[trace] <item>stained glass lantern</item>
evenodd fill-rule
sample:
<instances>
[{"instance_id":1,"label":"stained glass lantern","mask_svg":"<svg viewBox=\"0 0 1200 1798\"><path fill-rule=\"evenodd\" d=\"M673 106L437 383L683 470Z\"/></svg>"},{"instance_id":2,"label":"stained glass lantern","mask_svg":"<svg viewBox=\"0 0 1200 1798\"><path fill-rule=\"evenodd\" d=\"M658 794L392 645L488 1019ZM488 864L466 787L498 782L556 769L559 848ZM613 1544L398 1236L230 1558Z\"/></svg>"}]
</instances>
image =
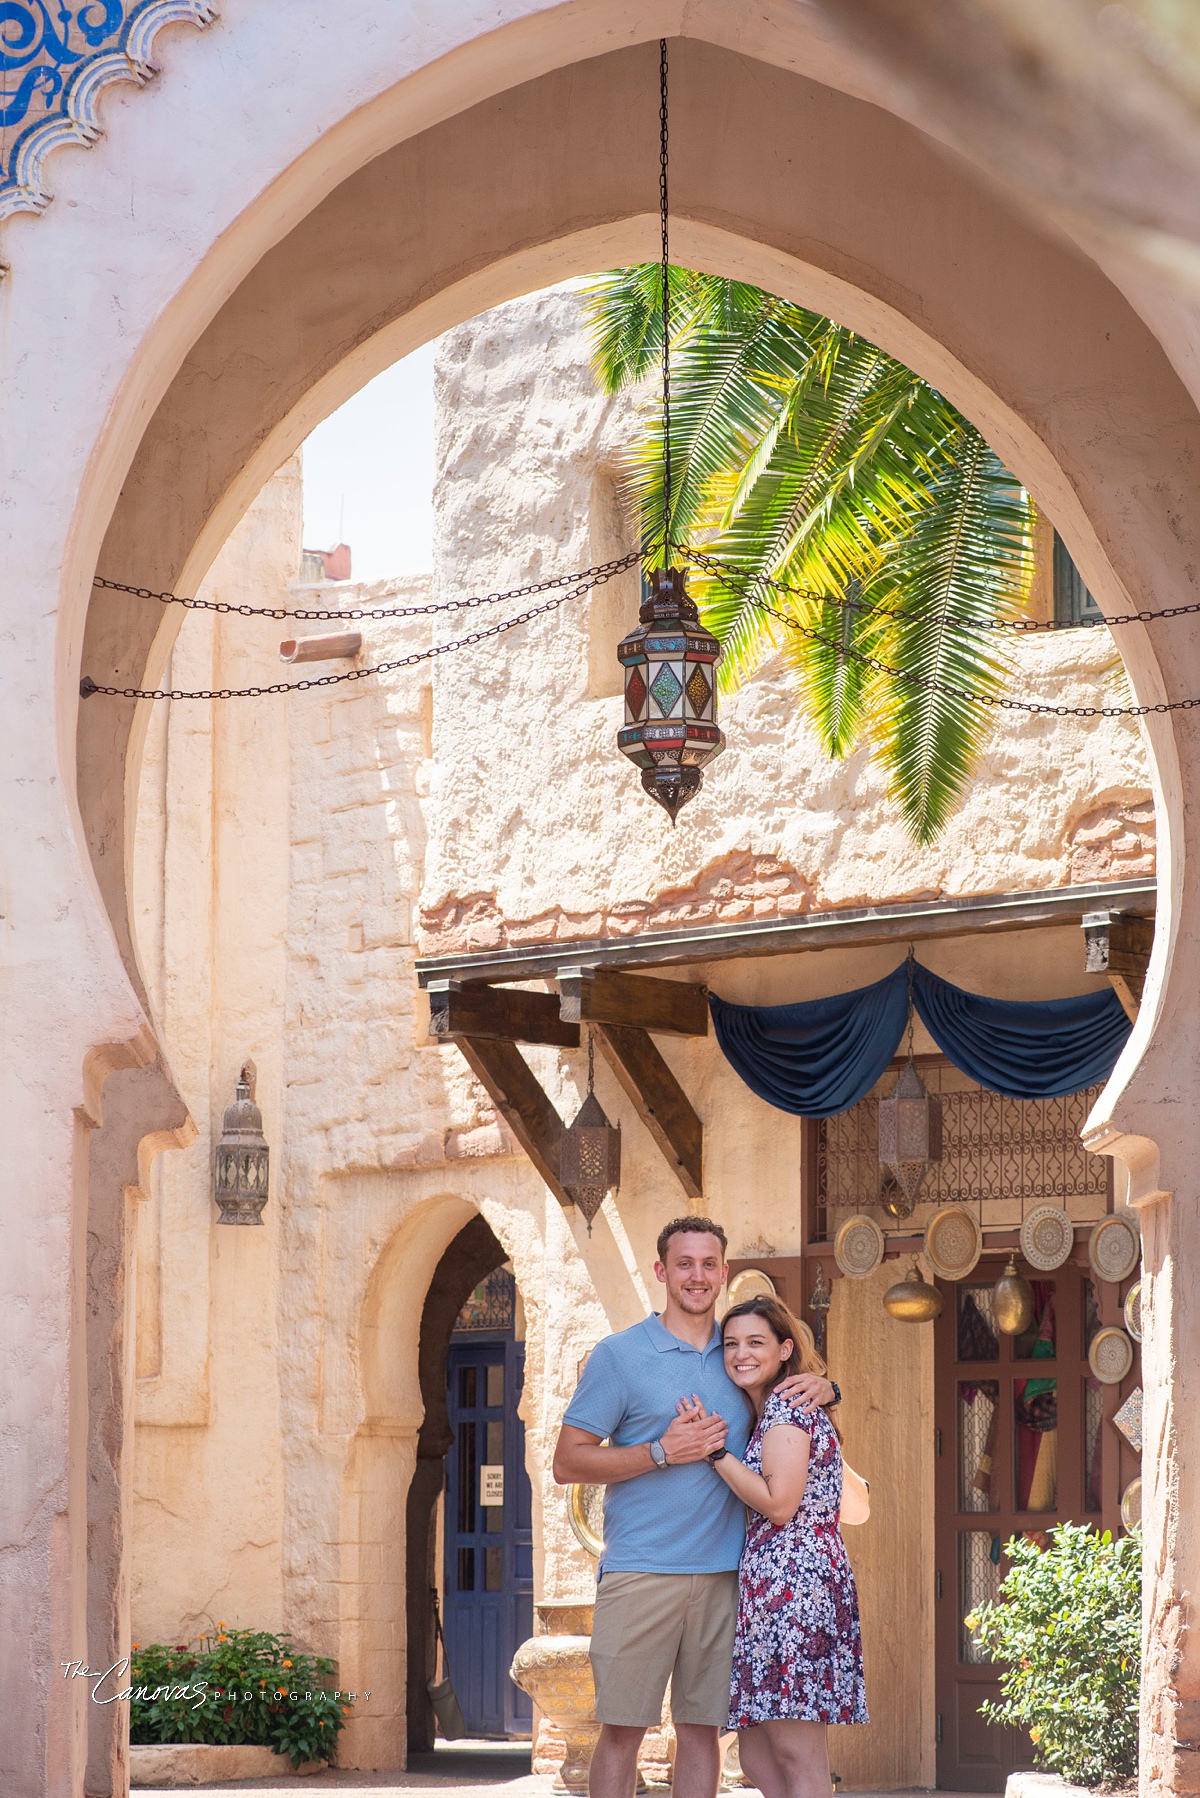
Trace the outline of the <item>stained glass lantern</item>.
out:
<instances>
[{"instance_id":1,"label":"stained glass lantern","mask_svg":"<svg viewBox=\"0 0 1200 1798\"><path fill-rule=\"evenodd\" d=\"M611 1125L594 1093L594 1053L592 1033L588 1030L588 1092L573 1123L563 1130L560 1149L560 1179L578 1208L586 1218L590 1235L593 1221L607 1194L619 1186L621 1159L621 1129Z\"/></svg>"},{"instance_id":2,"label":"stained glass lantern","mask_svg":"<svg viewBox=\"0 0 1200 1798\"><path fill-rule=\"evenodd\" d=\"M216 1147L215 1198L220 1211L219 1223L231 1225L262 1225L261 1214L268 1197L269 1149L262 1130L262 1115L253 1097L253 1070L249 1064L243 1067L237 1084L235 1101L225 1109L221 1136Z\"/></svg>"},{"instance_id":3,"label":"stained glass lantern","mask_svg":"<svg viewBox=\"0 0 1200 1798\"><path fill-rule=\"evenodd\" d=\"M890 1095L880 1100L878 1106L878 1154L881 1167L892 1176L904 1196L909 1213L916 1202L928 1167L942 1159L942 1097L928 1093L911 1056Z\"/></svg>"},{"instance_id":4,"label":"stained glass lantern","mask_svg":"<svg viewBox=\"0 0 1200 1798\"><path fill-rule=\"evenodd\" d=\"M686 595L686 570L667 567L649 574L650 593L641 605L639 625L620 642L617 653L624 670L625 723L618 733L618 747L641 769L643 788L665 809L674 825L678 810L700 790L702 766L723 750L726 741L717 723L716 667L722 651L718 640L702 627L695 603Z\"/></svg>"}]
</instances>

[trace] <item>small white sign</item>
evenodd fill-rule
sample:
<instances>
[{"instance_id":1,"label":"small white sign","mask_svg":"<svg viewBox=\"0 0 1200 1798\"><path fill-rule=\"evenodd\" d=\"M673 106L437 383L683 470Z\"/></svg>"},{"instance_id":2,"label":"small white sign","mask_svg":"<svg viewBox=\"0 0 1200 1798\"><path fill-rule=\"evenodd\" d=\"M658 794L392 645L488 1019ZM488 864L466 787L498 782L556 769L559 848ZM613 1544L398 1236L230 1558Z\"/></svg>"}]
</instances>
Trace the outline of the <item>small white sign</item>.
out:
<instances>
[{"instance_id":1,"label":"small white sign","mask_svg":"<svg viewBox=\"0 0 1200 1798\"><path fill-rule=\"evenodd\" d=\"M502 1464L486 1464L480 1466L480 1503L482 1507L502 1506L504 1502L504 1468Z\"/></svg>"}]
</instances>

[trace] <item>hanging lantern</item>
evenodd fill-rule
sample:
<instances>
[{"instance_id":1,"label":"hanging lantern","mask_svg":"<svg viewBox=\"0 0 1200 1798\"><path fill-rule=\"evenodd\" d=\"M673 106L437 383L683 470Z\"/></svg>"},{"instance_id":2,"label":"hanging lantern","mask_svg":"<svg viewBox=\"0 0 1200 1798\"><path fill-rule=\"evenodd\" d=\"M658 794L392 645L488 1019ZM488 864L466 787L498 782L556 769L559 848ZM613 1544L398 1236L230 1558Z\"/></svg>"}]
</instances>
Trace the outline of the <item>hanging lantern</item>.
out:
<instances>
[{"instance_id":1,"label":"hanging lantern","mask_svg":"<svg viewBox=\"0 0 1200 1798\"><path fill-rule=\"evenodd\" d=\"M269 1149L262 1131L262 1115L253 1097L254 1072L251 1063L242 1068L237 1085L235 1101L224 1112L222 1133L216 1148L215 1198L221 1213L218 1223L234 1225L262 1225L261 1213L268 1197Z\"/></svg>"},{"instance_id":2,"label":"hanging lantern","mask_svg":"<svg viewBox=\"0 0 1200 1798\"><path fill-rule=\"evenodd\" d=\"M825 1355L826 1321L831 1302L832 1292L830 1285L826 1278L823 1264L818 1262L816 1279L807 1305L816 1318L815 1344L818 1354Z\"/></svg>"},{"instance_id":3,"label":"hanging lantern","mask_svg":"<svg viewBox=\"0 0 1200 1798\"><path fill-rule=\"evenodd\" d=\"M618 731L618 746L642 771L643 789L662 805L674 824L679 809L701 789L701 766L721 752L726 741L717 724L716 666L722 652L718 640L702 627L695 603L687 596L684 569L658 569L649 574L650 594L641 604L639 625L618 644L618 657L624 669L625 725Z\"/></svg>"},{"instance_id":4,"label":"hanging lantern","mask_svg":"<svg viewBox=\"0 0 1200 1798\"><path fill-rule=\"evenodd\" d=\"M619 1187L621 1156L621 1127L611 1125L594 1093L594 1053L592 1033L588 1030L588 1092L574 1121L563 1130L560 1149L560 1178L586 1219L590 1236L593 1221L609 1191L615 1191Z\"/></svg>"},{"instance_id":5,"label":"hanging lantern","mask_svg":"<svg viewBox=\"0 0 1200 1798\"><path fill-rule=\"evenodd\" d=\"M878 1102L878 1152L880 1165L895 1180L908 1204L908 1213L915 1205L929 1165L942 1160L942 1101L940 1096L929 1094L911 1057L889 1096Z\"/></svg>"},{"instance_id":6,"label":"hanging lantern","mask_svg":"<svg viewBox=\"0 0 1200 1798\"><path fill-rule=\"evenodd\" d=\"M889 1315L900 1321L918 1323L936 1320L943 1308L943 1298L936 1288L924 1279L915 1258L907 1279L892 1286L884 1293L882 1303Z\"/></svg>"},{"instance_id":7,"label":"hanging lantern","mask_svg":"<svg viewBox=\"0 0 1200 1798\"><path fill-rule=\"evenodd\" d=\"M994 1287L992 1301L992 1318L998 1330L1007 1336L1017 1336L1030 1328L1035 1316L1034 1296L1030 1284L1016 1269L1015 1256L1010 1254L1007 1266Z\"/></svg>"}]
</instances>

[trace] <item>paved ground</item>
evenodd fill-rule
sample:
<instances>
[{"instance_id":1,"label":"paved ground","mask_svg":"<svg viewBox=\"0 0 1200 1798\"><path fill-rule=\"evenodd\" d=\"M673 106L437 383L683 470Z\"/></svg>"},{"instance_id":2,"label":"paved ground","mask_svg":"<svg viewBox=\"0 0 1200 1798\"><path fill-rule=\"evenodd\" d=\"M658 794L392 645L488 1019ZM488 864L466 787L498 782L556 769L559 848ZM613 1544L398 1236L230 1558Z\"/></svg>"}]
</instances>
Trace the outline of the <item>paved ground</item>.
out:
<instances>
[{"instance_id":1,"label":"paved ground","mask_svg":"<svg viewBox=\"0 0 1200 1798\"><path fill-rule=\"evenodd\" d=\"M445 1793L448 1798L551 1798L552 1777L531 1774L529 1745L483 1742L440 1743L434 1752L413 1757L409 1768L403 1772L373 1773L332 1770L301 1778L268 1778L241 1783L185 1788L224 1794L224 1798L250 1798L258 1792L273 1792L291 1798L313 1798L320 1792L336 1792L343 1798L380 1798L380 1794L433 1790ZM139 1788L146 1798L176 1798L161 1788ZM928 1798L923 1793L896 1794L889 1798ZM963 1794L938 1793L936 1798L967 1798ZM864 1798L842 1790L838 1798ZM748 1790L744 1798L756 1798Z\"/></svg>"}]
</instances>

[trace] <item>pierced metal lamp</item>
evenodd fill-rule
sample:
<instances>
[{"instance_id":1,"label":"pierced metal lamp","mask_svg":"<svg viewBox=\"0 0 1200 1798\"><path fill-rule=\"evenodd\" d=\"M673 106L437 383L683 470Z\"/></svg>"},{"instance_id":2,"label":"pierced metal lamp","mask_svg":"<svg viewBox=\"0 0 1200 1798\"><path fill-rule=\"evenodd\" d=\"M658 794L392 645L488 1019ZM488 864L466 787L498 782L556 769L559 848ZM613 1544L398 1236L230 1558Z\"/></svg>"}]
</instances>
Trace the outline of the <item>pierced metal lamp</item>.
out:
<instances>
[{"instance_id":1,"label":"pierced metal lamp","mask_svg":"<svg viewBox=\"0 0 1200 1798\"><path fill-rule=\"evenodd\" d=\"M237 1085L235 1101L224 1110L222 1134L216 1146L215 1199L220 1211L218 1223L232 1225L262 1225L261 1213L268 1199L269 1167L269 1148L263 1133L261 1112L253 1098L254 1074L250 1063L243 1066Z\"/></svg>"},{"instance_id":2,"label":"pierced metal lamp","mask_svg":"<svg viewBox=\"0 0 1200 1798\"><path fill-rule=\"evenodd\" d=\"M611 1126L594 1092L594 1047L590 1027L588 1033L588 1090L580 1110L572 1123L563 1130L560 1147L560 1178L587 1221L589 1232L607 1194L619 1187L621 1160L621 1125Z\"/></svg>"},{"instance_id":3,"label":"pierced metal lamp","mask_svg":"<svg viewBox=\"0 0 1200 1798\"><path fill-rule=\"evenodd\" d=\"M661 804L674 824L679 809L700 791L703 765L722 752L726 741L717 723L716 667L721 655L721 643L702 626L695 602L686 595L686 570L666 567L649 573L650 593L641 605L639 625L620 642L617 653L624 672L625 723L618 733L618 746L642 771L642 788Z\"/></svg>"}]
</instances>

